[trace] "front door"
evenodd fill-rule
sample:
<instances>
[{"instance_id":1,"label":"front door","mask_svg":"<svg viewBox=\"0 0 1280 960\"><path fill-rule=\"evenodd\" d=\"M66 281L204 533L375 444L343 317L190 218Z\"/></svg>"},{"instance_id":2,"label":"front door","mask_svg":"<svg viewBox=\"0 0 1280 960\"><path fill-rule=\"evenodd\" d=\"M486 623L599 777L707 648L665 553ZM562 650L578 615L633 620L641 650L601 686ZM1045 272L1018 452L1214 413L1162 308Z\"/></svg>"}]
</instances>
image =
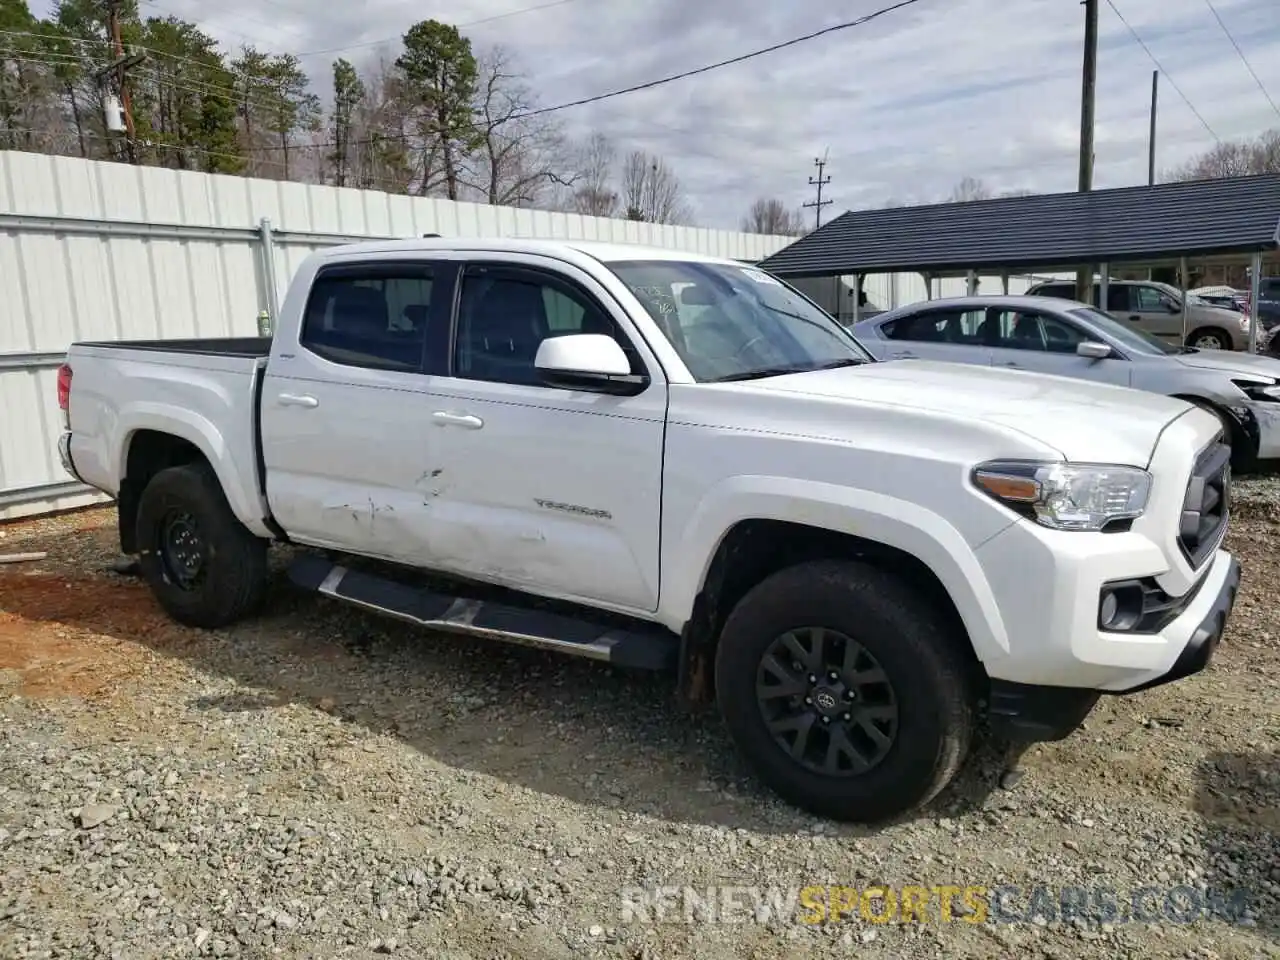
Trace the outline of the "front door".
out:
<instances>
[{"instance_id":1,"label":"front door","mask_svg":"<svg viewBox=\"0 0 1280 960\"><path fill-rule=\"evenodd\" d=\"M447 262L399 259L385 262L346 263L321 270L312 284L296 343L277 342L263 384L261 422L268 500L273 514L292 540L411 563L427 563L430 513L427 496L436 459L432 446L440 436L430 417L430 371L446 364L453 270Z\"/></svg>"},{"instance_id":2,"label":"front door","mask_svg":"<svg viewBox=\"0 0 1280 960\"><path fill-rule=\"evenodd\" d=\"M462 271L451 375L436 388L430 413L441 472L432 479L433 542L444 570L546 595L647 612L658 608L659 539L666 387L658 366L642 345L605 306L609 296L588 274L568 265L534 256L506 257L502 263L472 262ZM632 359L633 373L648 372L652 382L637 396L625 396L544 386L533 365L538 346L544 338L581 332L613 335Z\"/></svg>"},{"instance_id":3,"label":"front door","mask_svg":"<svg viewBox=\"0 0 1280 960\"><path fill-rule=\"evenodd\" d=\"M1124 322L1137 325L1147 332L1172 345L1180 345L1183 341L1183 321L1181 305L1175 302L1165 291L1153 285L1139 283L1127 285L1130 291L1130 310Z\"/></svg>"},{"instance_id":4,"label":"front door","mask_svg":"<svg viewBox=\"0 0 1280 960\"><path fill-rule=\"evenodd\" d=\"M1038 311L1020 310L998 310L993 308L991 312L998 326L999 336L992 350L993 365L1128 386L1130 381L1130 365L1127 360L1114 356L1102 359L1082 357L1075 352L1078 344L1091 338L1085 331L1060 317Z\"/></svg>"}]
</instances>

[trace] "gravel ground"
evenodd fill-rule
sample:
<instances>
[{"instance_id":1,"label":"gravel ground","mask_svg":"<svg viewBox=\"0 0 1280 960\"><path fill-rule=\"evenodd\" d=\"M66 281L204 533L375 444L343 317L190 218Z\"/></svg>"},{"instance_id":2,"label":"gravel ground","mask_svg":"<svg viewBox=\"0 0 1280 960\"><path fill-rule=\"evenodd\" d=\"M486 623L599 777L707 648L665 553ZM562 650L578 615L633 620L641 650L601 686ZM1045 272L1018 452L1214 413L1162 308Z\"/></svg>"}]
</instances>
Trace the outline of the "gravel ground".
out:
<instances>
[{"instance_id":1,"label":"gravel ground","mask_svg":"<svg viewBox=\"0 0 1280 960\"><path fill-rule=\"evenodd\" d=\"M1210 671L1186 682L1101 704L1082 731L1062 743L1034 746L1010 774L997 750L985 748L926 814L878 830L823 823L772 799L744 771L713 714L686 715L672 705L670 681L510 646L431 635L276 585L264 615L228 631L201 633L168 622L139 582L114 574L114 513L103 509L0 528L0 553L48 550L47 560L0 566L0 957L226 957L621 958L945 957L1280 957L1280 615L1273 598L1280 481L1241 481L1229 544L1245 565L1245 584L1228 638ZM924 924L870 923L856 910L839 922L805 923L770 899L810 885L869 886L1016 886L1009 903L1036 915L1017 923L958 905L949 923L930 905ZM1122 911L1112 923L1056 910L1064 887L1113 890ZM627 916L621 890L676 887L665 915ZM1247 897L1236 914L1197 918L1193 907L1205 888ZM1158 887L1143 918L1127 917L1136 889ZM731 888L703 901L682 899L678 889Z\"/></svg>"}]
</instances>

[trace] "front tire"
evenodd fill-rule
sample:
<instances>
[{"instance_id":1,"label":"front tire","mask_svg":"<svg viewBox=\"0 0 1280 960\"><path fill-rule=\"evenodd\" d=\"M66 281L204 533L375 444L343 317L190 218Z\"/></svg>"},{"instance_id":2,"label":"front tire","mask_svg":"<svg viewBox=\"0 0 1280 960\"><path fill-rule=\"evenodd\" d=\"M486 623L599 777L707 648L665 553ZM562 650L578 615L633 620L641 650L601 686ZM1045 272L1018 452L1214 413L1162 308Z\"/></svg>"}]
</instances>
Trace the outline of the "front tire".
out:
<instances>
[{"instance_id":1,"label":"front tire","mask_svg":"<svg viewBox=\"0 0 1280 960\"><path fill-rule=\"evenodd\" d=\"M1203 328L1192 332L1188 337L1186 345L1192 347L1203 349L1233 350L1233 344L1229 335L1224 331L1214 328Z\"/></svg>"},{"instance_id":2,"label":"front tire","mask_svg":"<svg viewBox=\"0 0 1280 960\"><path fill-rule=\"evenodd\" d=\"M974 698L969 670L943 620L922 597L897 578L862 563L818 560L775 573L747 593L730 614L721 635L716 656L716 685L721 712L741 753L763 782L786 800L816 815L843 821L875 822L909 813L933 799L952 779L968 754L975 722Z\"/></svg>"},{"instance_id":3,"label":"front tire","mask_svg":"<svg viewBox=\"0 0 1280 960\"><path fill-rule=\"evenodd\" d=\"M187 626L212 629L226 626L244 617L258 606L266 590L268 543L245 528L231 510L215 474L206 464L176 466L158 472L145 487L139 502L136 527L140 568L159 604L175 620Z\"/></svg>"}]
</instances>

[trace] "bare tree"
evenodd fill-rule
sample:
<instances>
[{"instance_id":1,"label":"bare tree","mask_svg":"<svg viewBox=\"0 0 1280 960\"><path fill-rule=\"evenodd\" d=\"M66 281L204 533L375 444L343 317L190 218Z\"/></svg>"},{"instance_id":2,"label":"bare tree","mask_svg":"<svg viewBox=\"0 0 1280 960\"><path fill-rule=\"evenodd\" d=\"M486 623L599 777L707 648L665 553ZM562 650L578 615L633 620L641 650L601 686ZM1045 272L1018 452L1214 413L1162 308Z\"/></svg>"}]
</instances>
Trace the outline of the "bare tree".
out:
<instances>
[{"instance_id":1,"label":"bare tree","mask_svg":"<svg viewBox=\"0 0 1280 960\"><path fill-rule=\"evenodd\" d=\"M412 107L403 95L401 81L388 53L384 53L372 68L360 77L366 94L354 107L351 119L349 185L365 189L379 189L394 193L409 193L412 185L421 179L424 171L411 153L413 121Z\"/></svg>"},{"instance_id":2,"label":"bare tree","mask_svg":"<svg viewBox=\"0 0 1280 960\"><path fill-rule=\"evenodd\" d=\"M988 199L992 197L993 193L982 180L966 176L954 187L949 198L949 202L968 202Z\"/></svg>"},{"instance_id":3,"label":"bare tree","mask_svg":"<svg viewBox=\"0 0 1280 960\"><path fill-rule=\"evenodd\" d=\"M742 232L784 236L799 236L806 232L805 219L800 210L789 210L778 198L759 198L754 202L741 223Z\"/></svg>"},{"instance_id":4,"label":"bare tree","mask_svg":"<svg viewBox=\"0 0 1280 960\"><path fill-rule=\"evenodd\" d=\"M620 209L620 197L613 185L613 177L617 161L617 152L612 142L605 135L596 132L579 149L577 161L578 178L574 188L565 200L563 206L570 211L586 215L606 217L616 216Z\"/></svg>"},{"instance_id":5,"label":"bare tree","mask_svg":"<svg viewBox=\"0 0 1280 960\"><path fill-rule=\"evenodd\" d=\"M683 188L677 176L663 158L638 150L631 152L624 161L622 177L622 194L627 219L666 224L687 224L692 218L692 212L684 196Z\"/></svg>"},{"instance_id":6,"label":"bare tree","mask_svg":"<svg viewBox=\"0 0 1280 960\"><path fill-rule=\"evenodd\" d=\"M1280 172L1280 129L1272 129L1255 138L1236 141L1224 141L1164 176L1165 180L1179 181L1213 179Z\"/></svg>"},{"instance_id":7,"label":"bare tree","mask_svg":"<svg viewBox=\"0 0 1280 960\"><path fill-rule=\"evenodd\" d=\"M543 200L548 189L553 186L572 187L577 178L571 153L557 123L548 116L526 117L537 105L533 92L516 71L510 53L501 47L495 47L480 57L475 112L478 147L464 162L463 183L482 195L485 203L527 207Z\"/></svg>"}]
</instances>

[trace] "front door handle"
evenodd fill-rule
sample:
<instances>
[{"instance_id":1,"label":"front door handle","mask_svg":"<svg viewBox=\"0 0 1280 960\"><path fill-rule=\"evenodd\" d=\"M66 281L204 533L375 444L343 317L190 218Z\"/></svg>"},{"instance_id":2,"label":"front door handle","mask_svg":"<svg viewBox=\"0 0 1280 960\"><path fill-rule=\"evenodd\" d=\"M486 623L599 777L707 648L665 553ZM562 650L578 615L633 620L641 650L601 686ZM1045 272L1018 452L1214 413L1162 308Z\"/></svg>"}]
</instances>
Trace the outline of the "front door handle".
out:
<instances>
[{"instance_id":1,"label":"front door handle","mask_svg":"<svg viewBox=\"0 0 1280 960\"><path fill-rule=\"evenodd\" d=\"M278 395L278 403L283 406L298 406L308 408L313 408L318 407L319 403L318 399L309 395L299 395L283 393Z\"/></svg>"},{"instance_id":2,"label":"front door handle","mask_svg":"<svg viewBox=\"0 0 1280 960\"><path fill-rule=\"evenodd\" d=\"M437 411L432 414L433 421L439 425L459 426L468 429L479 429L483 427L483 419L473 415L453 413L446 411Z\"/></svg>"},{"instance_id":3,"label":"front door handle","mask_svg":"<svg viewBox=\"0 0 1280 960\"><path fill-rule=\"evenodd\" d=\"M1133 314L1128 317L1129 321L1137 322L1141 320L1141 316L1137 314Z\"/></svg>"},{"instance_id":4,"label":"front door handle","mask_svg":"<svg viewBox=\"0 0 1280 960\"><path fill-rule=\"evenodd\" d=\"M901 351L894 354L895 358L903 359L904 358L917 358L917 356L914 352L910 351Z\"/></svg>"},{"instance_id":5,"label":"front door handle","mask_svg":"<svg viewBox=\"0 0 1280 960\"><path fill-rule=\"evenodd\" d=\"M1020 368L1019 364L1013 361L1007 361L1002 364L1012 368Z\"/></svg>"}]
</instances>

